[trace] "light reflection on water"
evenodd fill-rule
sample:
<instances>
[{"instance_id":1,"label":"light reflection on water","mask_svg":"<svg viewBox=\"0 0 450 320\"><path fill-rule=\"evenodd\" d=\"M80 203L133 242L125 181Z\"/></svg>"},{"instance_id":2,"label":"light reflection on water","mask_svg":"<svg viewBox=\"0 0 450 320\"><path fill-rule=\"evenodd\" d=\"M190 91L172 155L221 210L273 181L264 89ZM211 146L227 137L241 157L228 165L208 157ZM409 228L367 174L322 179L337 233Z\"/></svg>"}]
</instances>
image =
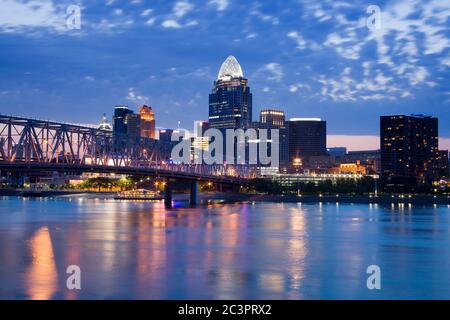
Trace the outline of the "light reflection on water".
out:
<instances>
[{"instance_id":1,"label":"light reflection on water","mask_svg":"<svg viewBox=\"0 0 450 320\"><path fill-rule=\"evenodd\" d=\"M32 237L29 241L29 255L31 259L28 269L25 275L25 281L27 294L31 299L40 300L46 300L51 298L57 289L58 278L52 244L49 231L47 227L41 227Z\"/></svg>"},{"instance_id":2,"label":"light reflection on water","mask_svg":"<svg viewBox=\"0 0 450 320\"><path fill-rule=\"evenodd\" d=\"M18 198L3 198L0 202L0 298L42 299L275 299L450 298L449 207L398 207L371 205L270 203L214 204L207 207L165 209L162 203L138 203L82 198L31 200L24 201ZM82 272L82 291L70 291L65 288L67 265L80 265ZM382 272L382 291L369 291L366 287L366 267L372 264L380 265Z\"/></svg>"}]
</instances>

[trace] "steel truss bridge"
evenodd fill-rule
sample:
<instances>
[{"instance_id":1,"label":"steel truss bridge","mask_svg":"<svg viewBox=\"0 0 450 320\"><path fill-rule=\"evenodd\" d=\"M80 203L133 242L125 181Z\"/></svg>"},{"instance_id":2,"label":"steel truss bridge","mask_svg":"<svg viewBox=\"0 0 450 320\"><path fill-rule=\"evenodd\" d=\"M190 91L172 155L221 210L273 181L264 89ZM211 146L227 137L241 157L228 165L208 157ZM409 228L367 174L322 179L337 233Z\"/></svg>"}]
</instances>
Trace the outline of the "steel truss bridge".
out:
<instances>
[{"instance_id":1,"label":"steel truss bridge","mask_svg":"<svg viewBox=\"0 0 450 320\"><path fill-rule=\"evenodd\" d=\"M255 177L255 171L253 167L242 165L234 166L218 165L174 164L169 160L173 143L144 138L114 137L112 132L101 130L87 126L49 121L12 116L0 115L0 171L7 172L58 172L81 173L85 172L100 173L115 173L119 174L149 176L170 180L206 181L221 184L239 185L246 184L250 179Z\"/></svg>"}]
</instances>

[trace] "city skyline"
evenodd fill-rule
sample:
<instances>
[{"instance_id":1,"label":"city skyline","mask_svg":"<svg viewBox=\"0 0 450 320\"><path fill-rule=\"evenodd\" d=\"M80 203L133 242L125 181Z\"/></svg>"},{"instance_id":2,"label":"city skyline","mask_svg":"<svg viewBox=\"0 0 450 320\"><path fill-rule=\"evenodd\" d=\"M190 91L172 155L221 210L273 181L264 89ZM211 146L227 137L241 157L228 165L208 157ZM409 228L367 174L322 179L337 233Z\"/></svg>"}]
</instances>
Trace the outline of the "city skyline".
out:
<instances>
[{"instance_id":1,"label":"city skyline","mask_svg":"<svg viewBox=\"0 0 450 320\"><path fill-rule=\"evenodd\" d=\"M257 121L257 115L253 119L252 107L252 94L247 86L248 80L245 76L242 68L240 64L234 56L230 55L222 63L217 76L214 81L214 85L213 94L210 94L210 104L209 109L211 114L211 96L216 96L218 85L222 83L228 86L228 81L235 79L241 81L245 81L241 85L248 89L249 93L249 98L250 104L249 117L248 121ZM380 135L369 135L365 136L351 135L334 135L326 134L327 140L326 147L331 148L344 147L349 151L380 150ZM192 135L195 131L195 123L206 121L204 120L195 120L193 129L187 126L182 128L179 120L177 128L165 126L154 126L154 137L157 131L162 130L175 130L179 129L189 131ZM450 138L438 137L440 149L450 149ZM145 105L138 106L134 109L127 106L115 106L115 108L125 108L132 113L144 107L149 108ZM301 118L291 117L286 120L293 121L300 119L323 120L320 118ZM216 121L220 117L210 115L209 120L210 125ZM225 103L225 100L229 99L233 100L237 98L242 99L242 93L235 97L231 96L222 101L221 104ZM104 126L105 117L104 115L100 126ZM113 113L112 124L116 121ZM392 116L387 114L380 117ZM264 112L265 109L261 109L260 112ZM283 113L286 111L280 109ZM422 114L428 116L433 116L426 114ZM408 116L408 114L401 114Z\"/></svg>"},{"instance_id":2,"label":"city skyline","mask_svg":"<svg viewBox=\"0 0 450 320\"><path fill-rule=\"evenodd\" d=\"M0 23L0 36L4 49L0 54L0 69L4 76L0 82L0 101L2 112L84 123L98 122L106 111L110 120L113 105L129 105L133 110L144 103L154 107L158 127L176 127L179 120L183 128L191 128L194 120L206 120L208 116L208 97L221 63L230 53L239 59L254 95L253 114L254 119L262 108L284 109L287 117L321 117L329 123L329 146L348 146L350 150L372 149L378 146L378 117L382 115L424 113L436 116L445 124L450 120L446 109L449 103L448 89L449 71L448 53L450 44L445 26L450 9L447 4L434 1L423 3L412 1L381 2L382 22L380 33L375 34L365 26L367 3L326 2L322 3L287 1L275 4L257 3L242 4L235 1L209 1L204 7L197 1L148 2L136 1L127 4L117 1L81 2L81 30L65 30L60 23L65 17L65 1L56 5L53 1L45 0L46 6L31 7L17 1L7 1L3 7ZM441 129L441 148L450 148L450 128L443 125ZM32 12L40 14L35 20L25 21ZM24 13L12 18L10 12ZM67 109L76 111L68 118Z\"/></svg>"}]
</instances>

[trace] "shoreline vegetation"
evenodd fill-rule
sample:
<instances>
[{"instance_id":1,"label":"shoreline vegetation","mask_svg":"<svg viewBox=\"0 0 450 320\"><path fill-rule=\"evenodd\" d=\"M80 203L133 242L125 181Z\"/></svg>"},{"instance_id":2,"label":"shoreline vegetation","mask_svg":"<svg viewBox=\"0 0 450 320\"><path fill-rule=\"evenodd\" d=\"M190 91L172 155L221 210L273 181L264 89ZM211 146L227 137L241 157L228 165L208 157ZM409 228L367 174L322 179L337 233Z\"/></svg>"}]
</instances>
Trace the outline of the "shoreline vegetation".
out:
<instances>
[{"instance_id":1,"label":"shoreline vegetation","mask_svg":"<svg viewBox=\"0 0 450 320\"><path fill-rule=\"evenodd\" d=\"M378 185L374 179L368 176L356 181L339 181L335 183L331 181L324 181L317 183L299 181L298 183L283 185L276 181L261 178L253 179L247 186L235 186L219 192L211 182L200 182L200 205L219 203L257 202L292 203L347 203L397 205L407 204L430 205L450 205L450 195L447 190L437 190L425 185L394 190ZM140 189L155 190L163 194L165 182L153 179L130 176L117 179L102 177L91 178L78 185L68 185L61 187L52 186L41 190L33 197L79 197L112 199L120 191ZM11 186L0 188L0 196L22 196L22 192L30 190L26 188L15 188ZM189 199L188 185L182 185L174 191L174 200L182 202Z\"/></svg>"}]
</instances>

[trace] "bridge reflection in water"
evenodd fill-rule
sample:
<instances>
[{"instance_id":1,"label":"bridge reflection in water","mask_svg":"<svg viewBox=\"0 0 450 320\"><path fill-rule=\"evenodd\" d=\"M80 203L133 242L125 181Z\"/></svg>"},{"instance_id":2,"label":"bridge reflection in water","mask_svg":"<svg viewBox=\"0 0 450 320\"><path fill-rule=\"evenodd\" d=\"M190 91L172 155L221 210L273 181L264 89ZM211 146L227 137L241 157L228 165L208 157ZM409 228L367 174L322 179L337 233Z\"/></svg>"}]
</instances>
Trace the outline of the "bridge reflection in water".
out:
<instances>
[{"instance_id":1,"label":"bridge reflection in water","mask_svg":"<svg viewBox=\"0 0 450 320\"><path fill-rule=\"evenodd\" d=\"M151 177L167 180L165 202L168 207L172 202L172 191L178 182L190 182L191 195L190 199L192 205L196 205L198 201L198 182L205 181L234 187L247 184L250 179L256 176L255 166L242 165L173 164L170 159L173 143L146 138L114 137L112 132L80 125L0 115L0 171L11 173L53 172L70 173L111 173Z\"/></svg>"}]
</instances>

